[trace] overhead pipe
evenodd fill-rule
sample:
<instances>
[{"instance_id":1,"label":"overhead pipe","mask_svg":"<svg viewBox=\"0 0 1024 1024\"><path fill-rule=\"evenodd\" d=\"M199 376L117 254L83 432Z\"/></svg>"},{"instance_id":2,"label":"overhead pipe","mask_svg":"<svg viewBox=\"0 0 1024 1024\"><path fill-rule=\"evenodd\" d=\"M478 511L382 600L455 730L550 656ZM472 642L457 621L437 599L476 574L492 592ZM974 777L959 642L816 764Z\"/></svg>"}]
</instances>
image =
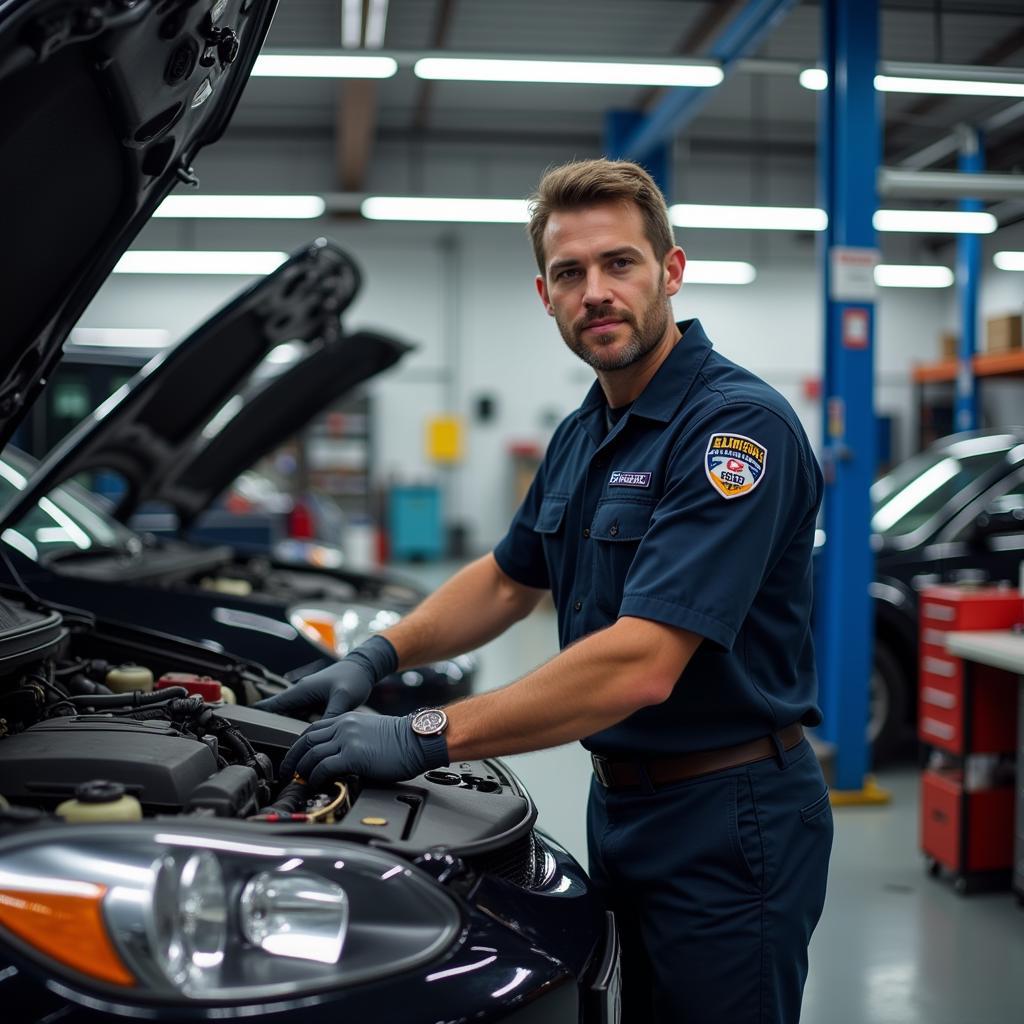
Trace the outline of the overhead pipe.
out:
<instances>
[{"instance_id":1,"label":"overhead pipe","mask_svg":"<svg viewBox=\"0 0 1024 1024\"><path fill-rule=\"evenodd\" d=\"M1024 174L968 173L960 171L919 171L884 167L879 169L877 184L880 195L890 197L895 196L928 199L963 199L967 198L985 200L1024 199Z\"/></svg>"}]
</instances>

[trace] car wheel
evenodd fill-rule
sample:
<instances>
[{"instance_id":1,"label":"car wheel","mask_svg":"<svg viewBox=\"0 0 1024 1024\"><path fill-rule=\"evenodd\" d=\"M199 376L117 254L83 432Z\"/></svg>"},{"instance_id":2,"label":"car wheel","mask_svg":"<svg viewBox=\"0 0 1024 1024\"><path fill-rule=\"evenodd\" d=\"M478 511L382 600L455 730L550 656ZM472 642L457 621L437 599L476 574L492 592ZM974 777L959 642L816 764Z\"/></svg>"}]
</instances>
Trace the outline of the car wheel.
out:
<instances>
[{"instance_id":1,"label":"car wheel","mask_svg":"<svg viewBox=\"0 0 1024 1024\"><path fill-rule=\"evenodd\" d=\"M869 713L867 731L867 738L872 745L875 762L886 759L897 751L903 738L904 726L907 719L908 684L905 673L897 659L885 644L876 642L875 646L869 698Z\"/></svg>"}]
</instances>

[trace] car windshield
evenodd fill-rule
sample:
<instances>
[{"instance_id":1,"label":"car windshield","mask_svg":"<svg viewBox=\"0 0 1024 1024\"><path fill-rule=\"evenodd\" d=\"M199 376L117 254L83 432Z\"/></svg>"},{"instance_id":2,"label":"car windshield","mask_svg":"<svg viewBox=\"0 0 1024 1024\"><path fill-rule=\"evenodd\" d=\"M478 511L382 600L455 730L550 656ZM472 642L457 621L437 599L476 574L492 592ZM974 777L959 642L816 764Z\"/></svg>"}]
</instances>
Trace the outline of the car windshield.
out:
<instances>
[{"instance_id":1,"label":"car windshield","mask_svg":"<svg viewBox=\"0 0 1024 1024\"><path fill-rule=\"evenodd\" d=\"M6 529L0 538L34 561L44 561L50 557L71 552L112 551L128 552L141 549L141 541L136 534L119 523L100 508L95 497L74 483L57 486L47 497L41 498L13 528ZM7 449L0 459L0 506L6 506L21 491L36 468L34 460L22 453Z\"/></svg>"},{"instance_id":2,"label":"car windshield","mask_svg":"<svg viewBox=\"0 0 1024 1024\"><path fill-rule=\"evenodd\" d=\"M995 435L957 441L940 448L932 448L904 462L872 486L871 493L874 510L872 521L872 532L885 536L902 536L912 533L930 520L956 495L1005 459L1006 453L1020 442L1013 435Z\"/></svg>"}]
</instances>

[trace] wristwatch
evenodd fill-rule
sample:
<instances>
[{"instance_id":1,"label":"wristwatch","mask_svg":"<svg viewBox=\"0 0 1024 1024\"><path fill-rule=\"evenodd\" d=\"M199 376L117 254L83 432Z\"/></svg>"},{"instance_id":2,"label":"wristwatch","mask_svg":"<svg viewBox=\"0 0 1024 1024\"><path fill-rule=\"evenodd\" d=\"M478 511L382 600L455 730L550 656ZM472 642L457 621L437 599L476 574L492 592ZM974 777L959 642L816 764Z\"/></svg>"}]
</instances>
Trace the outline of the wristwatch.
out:
<instances>
[{"instance_id":1,"label":"wristwatch","mask_svg":"<svg viewBox=\"0 0 1024 1024\"><path fill-rule=\"evenodd\" d=\"M448 718L444 710L431 708L417 710L410 718L411 731L418 739L424 755L426 767L432 769L450 763L446 739L444 734L448 725Z\"/></svg>"},{"instance_id":2,"label":"wristwatch","mask_svg":"<svg viewBox=\"0 0 1024 1024\"><path fill-rule=\"evenodd\" d=\"M448 727L448 717L443 709L425 708L417 711L412 715L411 726L414 733L423 737L441 736Z\"/></svg>"}]
</instances>

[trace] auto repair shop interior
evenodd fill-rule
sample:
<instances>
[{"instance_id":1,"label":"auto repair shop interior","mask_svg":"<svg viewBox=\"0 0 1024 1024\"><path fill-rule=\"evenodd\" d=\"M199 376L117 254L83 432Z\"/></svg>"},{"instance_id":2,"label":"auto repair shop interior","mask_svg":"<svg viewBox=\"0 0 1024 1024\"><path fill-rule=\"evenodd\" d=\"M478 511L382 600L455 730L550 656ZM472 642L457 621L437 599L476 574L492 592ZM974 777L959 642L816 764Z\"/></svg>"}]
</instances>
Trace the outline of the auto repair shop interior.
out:
<instances>
[{"instance_id":1,"label":"auto repair shop interior","mask_svg":"<svg viewBox=\"0 0 1024 1024\"><path fill-rule=\"evenodd\" d=\"M697 318L714 347L698 386L732 360L780 394L821 469L821 510L804 525L817 696L802 721L830 794L810 818L835 822L827 891L792 1007L763 994L764 1020L838 1024L1001 1024L1024 1019L1024 626L1024 6L1016 0L223 0L15 0L0 5L0 194L5 202L0 403L0 996L7 1020L196 1019L618 1021L620 944L632 942L588 866L587 794L617 778L575 740L422 763L409 781L279 779L286 753L318 714L289 717L252 708L402 620L463 567L494 556L515 587L549 589L523 619L483 645L380 671L368 705L386 717L449 706L455 744L460 702L529 675L584 632L646 614L622 587L675 516L681 577L716 562L729 519L749 526L787 463L781 445L738 420L695 447L693 506L673 506L663 462L609 464L616 519L602 526L600 501L573 558L597 548L594 593L567 595L559 536L588 503L565 483L574 418L622 322L560 335L571 286L548 274L540 302L527 202L550 167L601 158L639 163L662 191L686 267L668 298L676 322ZM568 245L595 308L614 314L623 295L565 225L602 205L549 220L544 245ZM755 1020L708 1010L677 991L650 1020ZM607 431L651 429L639 405ZM608 619L572 632L592 597ZM696 641L735 661L713 628ZM530 539L503 540L517 511ZM815 469L788 496L807 505ZM630 536L626 511L654 513ZM764 545L783 526L760 516ZM658 785L645 759L637 786Z\"/></svg>"}]
</instances>

